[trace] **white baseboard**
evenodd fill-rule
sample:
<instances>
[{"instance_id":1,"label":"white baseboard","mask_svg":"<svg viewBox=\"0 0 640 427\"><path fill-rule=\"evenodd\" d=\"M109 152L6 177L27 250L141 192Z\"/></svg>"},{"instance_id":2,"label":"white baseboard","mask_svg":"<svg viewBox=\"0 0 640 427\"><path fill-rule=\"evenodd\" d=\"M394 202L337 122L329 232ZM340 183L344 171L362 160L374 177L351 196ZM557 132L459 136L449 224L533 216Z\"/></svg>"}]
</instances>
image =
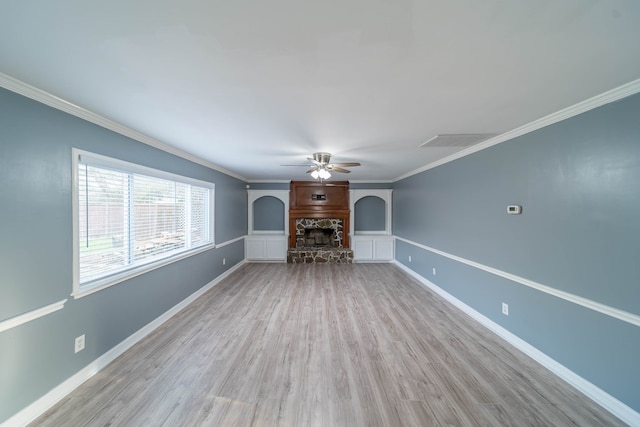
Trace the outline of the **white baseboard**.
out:
<instances>
[{"instance_id":1,"label":"white baseboard","mask_svg":"<svg viewBox=\"0 0 640 427\"><path fill-rule=\"evenodd\" d=\"M143 327L59 385L42 397L19 412L2 424L3 427L22 427L33 421L98 372L126 351L159 327L168 320L216 285L233 272L246 263L242 261L237 264L186 298L154 320Z\"/></svg>"},{"instance_id":2,"label":"white baseboard","mask_svg":"<svg viewBox=\"0 0 640 427\"><path fill-rule=\"evenodd\" d=\"M425 286L436 293L503 339L536 361L570 385L587 396L624 422L632 426L640 426L640 414L633 409L580 376L533 346L472 308L466 304L398 261L394 263Z\"/></svg>"}]
</instances>

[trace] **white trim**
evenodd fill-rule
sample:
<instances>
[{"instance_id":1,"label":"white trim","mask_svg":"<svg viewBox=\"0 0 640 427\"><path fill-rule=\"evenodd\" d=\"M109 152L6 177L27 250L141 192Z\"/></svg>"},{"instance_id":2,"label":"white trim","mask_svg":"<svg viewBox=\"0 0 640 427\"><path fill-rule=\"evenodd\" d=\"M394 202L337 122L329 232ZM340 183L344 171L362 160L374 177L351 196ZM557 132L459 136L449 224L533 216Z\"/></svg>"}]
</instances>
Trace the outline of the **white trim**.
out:
<instances>
[{"instance_id":1,"label":"white trim","mask_svg":"<svg viewBox=\"0 0 640 427\"><path fill-rule=\"evenodd\" d=\"M131 173L167 180L214 189L216 184L213 182L201 180L167 171L134 163L120 159L91 152L73 147L72 152L74 162L92 165L120 171L126 173Z\"/></svg>"},{"instance_id":2,"label":"white trim","mask_svg":"<svg viewBox=\"0 0 640 427\"><path fill-rule=\"evenodd\" d=\"M209 168L246 182L246 178L194 155L148 136L79 106L64 100L49 93L0 72L0 87L4 88L49 106L117 133L132 139L163 151Z\"/></svg>"},{"instance_id":3,"label":"white trim","mask_svg":"<svg viewBox=\"0 0 640 427\"><path fill-rule=\"evenodd\" d=\"M490 147L567 119L607 104L635 94L640 92L640 78L633 81L556 112L509 131L460 151L402 175L392 180L394 182L407 178L413 175L417 174Z\"/></svg>"},{"instance_id":4,"label":"white trim","mask_svg":"<svg viewBox=\"0 0 640 427\"><path fill-rule=\"evenodd\" d=\"M286 233L282 230L253 230L251 234L256 235L283 235Z\"/></svg>"},{"instance_id":5,"label":"white trim","mask_svg":"<svg viewBox=\"0 0 640 427\"><path fill-rule=\"evenodd\" d=\"M563 380L590 398L595 402L629 425L640 425L640 414L633 409L553 359L538 349L475 310L414 271L396 260L394 264L416 279L423 285L436 293L507 342L515 347Z\"/></svg>"},{"instance_id":6,"label":"white trim","mask_svg":"<svg viewBox=\"0 0 640 427\"><path fill-rule=\"evenodd\" d=\"M379 230L377 231L356 231L352 236L352 237L359 236L383 236L388 237L391 235L384 230Z\"/></svg>"},{"instance_id":7,"label":"white trim","mask_svg":"<svg viewBox=\"0 0 640 427\"><path fill-rule=\"evenodd\" d=\"M243 236L238 237L219 244L216 244L215 247L216 249L221 248L225 246L229 245L244 239L246 236L243 235Z\"/></svg>"},{"instance_id":8,"label":"white trim","mask_svg":"<svg viewBox=\"0 0 640 427\"><path fill-rule=\"evenodd\" d=\"M388 179L381 179L379 180L349 180L350 184L390 184L394 182L394 180Z\"/></svg>"},{"instance_id":9,"label":"white trim","mask_svg":"<svg viewBox=\"0 0 640 427\"><path fill-rule=\"evenodd\" d=\"M383 259L379 260L375 259L357 259L353 258L353 263L362 264L368 264L366 263L373 264L385 264L394 263L397 261L393 260L389 260Z\"/></svg>"},{"instance_id":10,"label":"white trim","mask_svg":"<svg viewBox=\"0 0 640 427\"><path fill-rule=\"evenodd\" d=\"M62 309L67 301L67 299L62 300L37 309L27 312L5 320L0 321L0 333L31 321L52 313Z\"/></svg>"},{"instance_id":11,"label":"white trim","mask_svg":"<svg viewBox=\"0 0 640 427\"><path fill-rule=\"evenodd\" d=\"M72 161L72 217L73 227L72 234L73 240L72 253L73 257L72 290L71 296L75 299L83 297L130 279L147 272L211 249L215 248L215 183L200 180L140 165L79 149L73 147L71 151ZM102 167L112 168L126 174L138 174L207 188L210 192L209 197L209 243L188 249L181 249L164 254L163 258L145 264L129 266L121 271L113 271L107 275L94 281L82 284L80 280L80 267L79 260L80 256L79 241L79 185L78 176L80 163L95 165Z\"/></svg>"},{"instance_id":12,"label":"white trim","mask_svg":"<svg viewBox=\"0 0 640 427\"><path fill-rule=\"evenodd\" d=\"M632 324L636 326L640 326L640 316L626 311L622 310L567 292L524 278L510 273L453 255L443 251L396 236L394 238L401 241L451 259L482 270L509 280L576 304L628 323Z\"/></svg>"},{"instance_id":13,"label":"white trim","mask_svg":"<svg viewBox=\"0 0 640 427\"><path fill-rule=\"evenodd\" d=\"M351 237L351 248L353 251L353 262L390 262L394 260L395 254L395 241L393 236L386 234L379 233L365 235L357 234Z\"/></svg>"},{"instance_id":14,"label":"white trim","mask_svg":"<svg viewBox=\"0 0 640 427\"><path fill-rule=\"evenodd\" d=\"M196 156L143 134L53 95L0 72L0 86L6 89L42 103L150 146L220 172L248 183L288 183L288 180L251 180ZM640 79L638 79L574 105L539 119L456 153L390 180L352 180L351 183L393 183L438 166L544 127L601 106L640 92Z\"/></svg>"},{"instance_id":15,"label":"white trim","mask_svg":"<svg viewBox=\"0 0 640 427\"><path fill-rule=\"evenodd\" d=\"M241 261L201 288L140 329L120 343L96 359L87 366L69 378L42 397L20 411L5 422L4 427L15 427L27 425L53 406L87 380L100 371L110 363L163 324L172 317L246 263Z\"/></svg>"},{"instance_id":16,"label":"white trim","mask_svg":"<svg viewBox=\"0 0 640 427\"><path fill-rule=\"evenodd\" d=\"M269 184L273 183L278 184L284 184L282 183L290 184L291 180L278 180L260 179L250 180L252 179L245 181L249 184L256 183Z\"/></svg>"},{"instance_id":17,"label":"white trim","mask_svg":"<svg viewBox=\"0 0 640 427\"><path fill-rule=\"evenodd\" d=\"M123 273L110 276L94 285L85 285L73 290L71 295L74 299L78 299L135 277L148 272L209 250L218 248L218 246L213 244L208 244L189 251L181 253L172 257L165 258L152 263L146 264L139 267L124 271Z\"/></svg>"},{"instance_id":18,"label":"white trim","mask_svg":"<svg viewBox=\"0 0 640 427\"><path fill-rule=\"evenodd\" d=\"M280 233L276 235L272 234L264 234L260 235L256 234L246 236L245 243L245 260L252 262L256 261L281 262L286 262L287 258L287 249L288 237Z\"/></svg>"},{"instance_id":19,"label":"white trim","mask_svg":"<svg viewBox=\"0 0 640 427\"><path fill-rule=\"evenodd\" d=\"M286 180L252 179L248 179L246 184L285 184L289 185L291 182L291 180ZM394 180L390 179L380 179L376 180L349 180L349 184L393 184ZM310 182L317 182L314 180L307 180ZM331 180L324 180L330 184Z\"/></svg>"},{"instance_id":20,"label":"white trim","mask_svg":"<svg viewBox=\"0 0 640 427\"><path fill-rule=\"evenodd\" d=\"M282 260L278 260L274 259L275 260L261 259L249 259L245 258L246 263L266 263L281 264L285 263L286 265L287 261L286 259Z\"/></svg>"}]
</instances>

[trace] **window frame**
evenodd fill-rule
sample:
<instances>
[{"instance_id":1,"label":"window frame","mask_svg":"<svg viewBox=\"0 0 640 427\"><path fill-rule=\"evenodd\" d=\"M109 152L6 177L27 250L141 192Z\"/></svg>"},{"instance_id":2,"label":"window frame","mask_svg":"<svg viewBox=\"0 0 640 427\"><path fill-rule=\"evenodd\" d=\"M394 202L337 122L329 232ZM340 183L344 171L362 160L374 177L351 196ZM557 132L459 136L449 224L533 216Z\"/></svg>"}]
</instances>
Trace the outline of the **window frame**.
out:
<instances>
[{"instance_id":1,"label":"window frame","mask_svg":"<svg viewBox=\"0 0 640 427\"><path fill-rule=\"evenodd\" d=\"M204 181L152 168L75 148L72 148L72 188L73 266L73 290L71 294L72 298L79 298L109 287L155 269L211 249L215 248L215 209L215 183ZM80 237L79 167L80 163L89 163L93 166L104 167L130 174L137 174L162 179L209 189L209 203L208 228L209 242L202 245L177 252L171 252L166 256L158 258L107 274L100 278L83 283L80 282Z\"/></svg>"}]
</instances>

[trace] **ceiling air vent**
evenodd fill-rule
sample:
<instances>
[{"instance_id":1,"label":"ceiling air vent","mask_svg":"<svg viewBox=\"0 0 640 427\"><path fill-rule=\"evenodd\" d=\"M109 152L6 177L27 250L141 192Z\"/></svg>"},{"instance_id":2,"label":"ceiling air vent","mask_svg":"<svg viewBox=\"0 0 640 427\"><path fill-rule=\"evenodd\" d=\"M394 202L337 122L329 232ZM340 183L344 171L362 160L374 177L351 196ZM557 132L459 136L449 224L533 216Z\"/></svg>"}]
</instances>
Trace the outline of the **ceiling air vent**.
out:
<instances>
[{"instance_id":1,"label":"ceiling air vent","mask_svg":"<svg viewBox=\"0 0 640 427\"><path fill-rule=\"evenodd\" d=\"M420 147L460 147L458 148L468 147L484 141L497 135L498 134L438 134L420 145Z\"/></svg>"}]
</instances>

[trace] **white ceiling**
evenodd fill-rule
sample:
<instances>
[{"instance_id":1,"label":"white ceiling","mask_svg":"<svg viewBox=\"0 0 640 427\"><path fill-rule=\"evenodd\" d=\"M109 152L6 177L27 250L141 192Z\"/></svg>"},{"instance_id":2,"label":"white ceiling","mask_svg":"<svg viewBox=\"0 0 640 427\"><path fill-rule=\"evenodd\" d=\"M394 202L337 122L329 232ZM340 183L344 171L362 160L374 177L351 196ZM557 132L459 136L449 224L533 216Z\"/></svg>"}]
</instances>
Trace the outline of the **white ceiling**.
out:
<instances>
[{"instance_id":1,"label":"white ceiling","mask_svg":"<svg viewBox=\"0 0 640 427\"><path fill-rule=\"evenodd\" d=\"M334 161L362 162L351 174L336 177L356 181L389 181L452 153L456 148L419 148L421 144L439 133L503 133L640 77L640 1L556 0L528 1L490 0L394 0L281 0L263 1L229 0L114 0L99 2L80 0L3 1L0 8L0 72L20 80L235 173L251 181L306 179L305 168L279 166L302 163L315 151L331 151Z\"/></svg>"}]
</instances>

